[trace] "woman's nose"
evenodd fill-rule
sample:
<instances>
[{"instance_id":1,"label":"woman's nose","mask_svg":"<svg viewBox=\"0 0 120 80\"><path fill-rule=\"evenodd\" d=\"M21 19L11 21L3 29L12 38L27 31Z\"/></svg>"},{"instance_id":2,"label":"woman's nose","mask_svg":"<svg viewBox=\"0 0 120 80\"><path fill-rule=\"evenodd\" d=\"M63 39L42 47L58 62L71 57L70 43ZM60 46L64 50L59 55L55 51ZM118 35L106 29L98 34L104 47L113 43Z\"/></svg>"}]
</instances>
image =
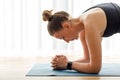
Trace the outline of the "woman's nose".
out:
<instances>
[{"instance_id":1,"label":"woman's nose","mask_svg":"<svg viewBox=\"0 0 120 80\"><path fill-rule=\"evenodd\" d=\"M65 42L69 43L69 40L64 39Z\"/></svg>"}]
</instances>

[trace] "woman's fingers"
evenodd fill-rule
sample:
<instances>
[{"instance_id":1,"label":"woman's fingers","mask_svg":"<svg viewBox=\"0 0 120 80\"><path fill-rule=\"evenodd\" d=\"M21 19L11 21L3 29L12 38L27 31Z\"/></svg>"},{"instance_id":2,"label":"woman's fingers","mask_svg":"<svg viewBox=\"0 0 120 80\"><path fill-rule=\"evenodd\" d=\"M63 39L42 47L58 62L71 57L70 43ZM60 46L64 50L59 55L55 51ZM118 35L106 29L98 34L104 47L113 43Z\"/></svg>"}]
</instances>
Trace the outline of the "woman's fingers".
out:
<instances>
[{"instance_id":1,"label":"woman's fingers","mask_svg":"<svg viewBox=\"0 0 120 80\"><path fill-rule=\"evenodd\" d=\"M57 64L57 62L55 61L51 61L51 64Z\"/></svg>"},{"instance_id":2,"label":"woman's fingers","mask_svg":"<svg viewBox=\"0 0 120 80\"><path fill-rule=\"evenodd\" d=\"M55 55L55 57L52 57L52 59L53 61L59 59L57 58L65 57L67 56L61 55Z\"/></svg>"},{"instance_id":3,"label":"woman's fingers","mask_svg":"<svg viewBox=\"0 0 120 80\"><path fill-rule=\"evenodd\" d=\"M57 64L55 62L51 62L52 65L51 66L53 69L54 70L58 69L57 68Z\"/></svg>"},{"instance_id":4,"label":"woman's fingers","mask_svg":"<svg viewBox=\"0 0 120 80\"><path fill-rule=\"evenodd\" d=\"M50 66L55 67L56 67L56 64L53 64Z\"/></svg>"},{"instance_id":5,"label":"woman's fingers","mask_svg":"<svg viewBox=\"0 0 120 80\"><path fill-rule=\"evenodd\" d=\"M57 61L58 57L59 56L54 56L56 57L52 57L52 61Z\"/></svg>"},{"instance_id":6,"label":"woman's fingers","mask_svg":"<svg viewBox=\"0 0 120 80\"><path fill-rule=\"evenodd\" d=\"M52 67L56 67L57 66L57 62L53 61L51 61Z\"/></svg>"}]
</instances>

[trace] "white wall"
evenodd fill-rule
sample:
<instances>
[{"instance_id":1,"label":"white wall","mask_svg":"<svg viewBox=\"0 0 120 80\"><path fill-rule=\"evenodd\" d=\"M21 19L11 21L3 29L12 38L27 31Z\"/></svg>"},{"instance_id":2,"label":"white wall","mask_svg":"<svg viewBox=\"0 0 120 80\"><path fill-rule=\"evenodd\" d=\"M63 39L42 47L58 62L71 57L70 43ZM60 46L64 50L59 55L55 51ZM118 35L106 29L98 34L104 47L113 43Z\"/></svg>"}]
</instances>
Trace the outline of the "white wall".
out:
<instances>
[{"instance_id":1,"label":"white wall","mask_svg":"<svg viewBox=\"0 0 120 80\"><path fill-rule=\"evenodd\" d=\"M42 20L42 16L41 15L42 11L46 9L49 10L53 9L53 12L59 11L63 10L69 12L73 17L77 17L78 16L84 11L91 6L99 3L110 2L120 3L120 0L0 0L0 56L45 56L57 54L75 54L76 56L83 52L82 49L81 43L78 40L71 42L68 44L65 42L54 38L50 36L47 30L47 22L43 22ZM103 51L105 54L110 53L117 53L119 52L120 42L119 44L120 38L118 34L106 39L103 39L102 45L103 47Z\"/></svg>"}]
</instances>

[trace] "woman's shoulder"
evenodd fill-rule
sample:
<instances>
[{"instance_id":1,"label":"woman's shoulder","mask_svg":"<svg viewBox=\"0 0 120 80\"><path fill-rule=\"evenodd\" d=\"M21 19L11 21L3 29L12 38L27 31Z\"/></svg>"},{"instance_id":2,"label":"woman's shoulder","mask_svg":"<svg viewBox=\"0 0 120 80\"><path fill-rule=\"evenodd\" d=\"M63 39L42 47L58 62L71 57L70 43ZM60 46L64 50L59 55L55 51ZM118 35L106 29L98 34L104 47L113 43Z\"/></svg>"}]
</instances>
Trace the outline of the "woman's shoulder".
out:
<instances>
[{"instance_id":1,"label":"woman's shoulder","mask_svg":"<svg viewBox=\"0 0 120 80\"><path fill-rule=\"evenodd\" d=\"M105 28L106 28L107 22L106 16L103 10L99 8L94 8L84 13L80 16L81 20L84 25L85 29L86 28L90 27L90 29L94 29L94 28L99 32L101 33L104 32Z\"/></svg>"},{"instance_id":2,"label":"woman's shoulder","mask_svg":"<svg viewBox=\"0 0 120 80\"><path fill-rule=\"evenodd\" d=\"M101 8L94 8L82 14L81 15L80 17L82 22L85 24L87 23L88 25L88 23L93 24L98 23L96 24L100 24L102 21L102 23L106 22L106 16L104 12Z\"/></svg>"},{"instance_id":3,"label":"woman's shoulder","mask_svg":"<svg viewBox=\"0 0 120 80\"><path fill-rule=\"evenodd\" d=\"M92 9L91 9L82 14L81 15L80 17L84 19L97 16L103 14L105 14L103 10L100 8L94 8Z\"/></svg>"}]
</instances>

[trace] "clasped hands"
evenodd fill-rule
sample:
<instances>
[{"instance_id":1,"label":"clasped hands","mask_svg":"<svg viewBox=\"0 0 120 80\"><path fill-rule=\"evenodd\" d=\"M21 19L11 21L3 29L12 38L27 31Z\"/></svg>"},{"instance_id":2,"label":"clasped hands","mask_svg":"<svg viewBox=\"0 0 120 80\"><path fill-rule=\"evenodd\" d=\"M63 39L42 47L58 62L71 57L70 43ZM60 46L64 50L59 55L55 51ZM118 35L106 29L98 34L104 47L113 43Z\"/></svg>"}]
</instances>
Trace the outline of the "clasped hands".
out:
<instances>
[{"instance_id":1,"label":"clasped hands","mask_svg":"<svg viewBox=\"0 0 120 80\"><path fill-rule=\"evenodd\" d=\"M68 61L67 57L63 55L56 55L56 56L52 58L51 65L52 66L54 70L62 70L66 69Z\"/></svg>"}]
</instances>

